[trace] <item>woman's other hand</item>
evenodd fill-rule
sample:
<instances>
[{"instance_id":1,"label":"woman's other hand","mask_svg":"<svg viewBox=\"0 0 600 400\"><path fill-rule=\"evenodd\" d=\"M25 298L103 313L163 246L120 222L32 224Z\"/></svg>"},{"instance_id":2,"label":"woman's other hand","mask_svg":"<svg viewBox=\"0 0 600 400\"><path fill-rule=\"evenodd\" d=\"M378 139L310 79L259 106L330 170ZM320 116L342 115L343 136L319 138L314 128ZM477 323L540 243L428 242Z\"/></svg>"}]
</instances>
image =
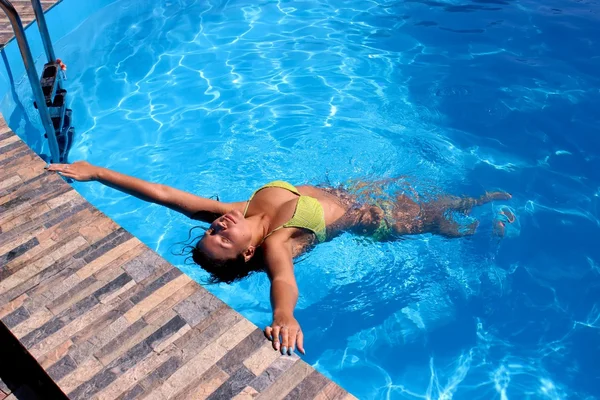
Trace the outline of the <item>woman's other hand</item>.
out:
<instances>
[{"instance_id":1,"label":"woman's other hand","mask_svg":"<svg viewBox=\"0 0 600 400\"><path fill-rule=\"evenodd\" d=\"M99 168L87 162L83 161L78 161L71 164L50 164L46 170L60 173L62 176L83 182L97 179L98 173Z\"/></svg>"},{"instance_id":2,"label":"woman's other hand","mask_svg":"<svg viewBox=\"0 0 600 400\"><path fill-rule=\"evenodd\" d=\"M273 321L271 325L265 328L264 333L267 338L272 341L274 350L280 350L282 354L292 355L296 347L300 353L305 354L305 351L303 345L303 334L299 324L295 318L291 315L284 315L282 316L274 315Z\"/></svg>"}]
</instances>

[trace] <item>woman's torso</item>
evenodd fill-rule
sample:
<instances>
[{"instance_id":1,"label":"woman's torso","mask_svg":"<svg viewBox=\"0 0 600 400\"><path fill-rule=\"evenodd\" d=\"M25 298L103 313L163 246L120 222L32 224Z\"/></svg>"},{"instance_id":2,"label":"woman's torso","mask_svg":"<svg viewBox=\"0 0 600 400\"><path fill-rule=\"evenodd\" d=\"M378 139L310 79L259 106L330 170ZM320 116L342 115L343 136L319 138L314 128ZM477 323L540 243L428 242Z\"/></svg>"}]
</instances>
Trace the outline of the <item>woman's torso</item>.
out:
<instances>
[{"instance_id":1,"label":"woman's torso","mask_svg":"<svg viewBox=\"0 0 600 400\"><path fill-rule=\"evenodd\" d=\"M300 195L280 187L265 187L256 192L253 196L245 211L247 217L261 215L268 219L268 233L288 223L295 214ZM313 186L304 185L294 187L302 196L308 196L316 199L323 209L323 217L326 228L326 238L331 239L330 230L344 215L349 208L344 203L340 202L338 197L327 191ZM268 237L268 241L271 237L277 240L291 240L294 248L309 246L316 242L315 233L307 229L292 227L285 229L279 229Z\"/></svg>"},{"instance_id":2,"label":"woman's torso","mask_svg":"<svg viewBox=\"0 0 600 400\"><path fill-rule=\"evenodd\" d=\"M382 226L389 228L384 234L389 235L393 231L400 234L401 228L398 224L402 222L408 226L413 223L419 210L419 206L405 196L399 196L392 206L393 210L384 210L380 205L373 202L360 201L358 196L344 189L304 185L294 187L303 196L309 196L317 200L322 205L326 229L326 240L331 239L343 231L351 231L355 233L370 236L378 236ZM291 191L277 187L266 187L256 192L248 206L248 216L262 213L269 218L269 232L287 223L293 216L298 202L299 196ZM308 230L300 228L280 229L272 235L275 240L291 240L294 256L298 255L312 245L317 243L315 234Z\"/></svg>"}]
</instances>

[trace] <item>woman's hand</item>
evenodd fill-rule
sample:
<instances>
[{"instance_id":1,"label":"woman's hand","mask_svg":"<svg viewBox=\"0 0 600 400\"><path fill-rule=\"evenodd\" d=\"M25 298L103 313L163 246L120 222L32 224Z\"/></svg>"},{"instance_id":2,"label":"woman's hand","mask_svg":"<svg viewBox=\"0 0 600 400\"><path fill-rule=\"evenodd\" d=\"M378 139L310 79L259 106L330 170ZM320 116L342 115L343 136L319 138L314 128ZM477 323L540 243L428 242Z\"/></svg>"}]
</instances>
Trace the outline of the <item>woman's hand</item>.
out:
<instances>
[{"instance_id":1,"label":"woman's hand","mask_svg":"<svg viewBox=\"0 0 600 400\"><path fill-rule=\"evenodd\" d=\"M282 355L283 354L291 355L296 347L300 353L305 354L303 343L303 334L299 324L293 315L280 315L274 314L272 324L265 328L264 332L266 337L273 342L273 348L276 350L281 350Z\"/></svg>"},{"instance_id":2,"label":"woman's hand","mask_svg":"<svg viewBox=\"0 0 600 400\"><path fill-rule=\"evenodd\" d=\"M52 164L48 166L47 170L57 172L61 174L62 176L83 182L97 179L98 173L99 168L87 162L83 161L79 161L71 164Z\"/></svg>"}]
</instances>

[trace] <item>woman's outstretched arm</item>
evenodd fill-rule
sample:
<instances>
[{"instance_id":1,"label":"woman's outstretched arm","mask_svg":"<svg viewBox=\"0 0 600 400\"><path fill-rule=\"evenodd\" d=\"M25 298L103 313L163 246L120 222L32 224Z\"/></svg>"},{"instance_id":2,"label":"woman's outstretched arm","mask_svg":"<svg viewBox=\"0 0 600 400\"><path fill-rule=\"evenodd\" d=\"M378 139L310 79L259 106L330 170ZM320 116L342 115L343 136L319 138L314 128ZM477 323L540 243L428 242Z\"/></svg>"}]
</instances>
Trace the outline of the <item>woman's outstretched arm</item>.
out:
<instances>
[{"instance_id":1,"label":"woman's outstretched arm","mask_svg":"<svg viewBox=\"0 0 600 400\"><path fill-rule=\"evenodd\" d=\"M293 269L292 250L289 244L277 242L270 242L263 250L268 274L271 281L271 288L270 293L273 312L273 321L271 325L265 328L265 334L268 339L272 340L274 349L291 355L295 348L303 354L305 353L303 345L303 334L299 324L294 316L294 311L298 298L298 290Z\"/></svg>"},{"instance_id":2,"label":"woman's outstretched arm","mask_svg":"<svg viewBox=\"0 0 600 400\"><path fill-rule=\"evenodd\" d=\"M152 183L105 168L99 167L82 161L71 164L51 164L46 170L57 172L66 177L79 181L98 181L108 186L146 201L156 203L182 213L188 217L209 222L236 207L243 207L243 203L224 203L194 195L190 193L161 184Z\"/></svg>"}]
</instances>

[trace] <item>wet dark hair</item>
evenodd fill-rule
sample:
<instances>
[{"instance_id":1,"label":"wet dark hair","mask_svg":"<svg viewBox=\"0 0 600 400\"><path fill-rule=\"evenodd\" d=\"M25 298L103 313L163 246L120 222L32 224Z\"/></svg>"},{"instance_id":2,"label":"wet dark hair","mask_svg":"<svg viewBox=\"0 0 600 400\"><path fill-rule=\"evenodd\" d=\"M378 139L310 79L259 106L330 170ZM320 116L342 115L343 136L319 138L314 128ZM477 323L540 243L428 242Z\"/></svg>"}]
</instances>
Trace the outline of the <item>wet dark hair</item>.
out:
<instances>
[{"instance_id":1,"label":"wet dark hair","mask_svg":"<svg viewBox=\"0 0 600 400\"><path fill-rule=\"evenodd\" d=\"M203 235L192 238L192 232L197 229L207 230L198 226L190 229L188 239L184 242L179 244L183 246L180 252L173 254L184 255L191 255L185 259L186 264L190 258L196 264L210 274L207 284L225 283L229 284L242 279L255 272L264 271L264 261L261 247L256 248L255 253L251 259L247 261L241 253L235 258L224 260L216 260L210 257L201 249L197 246Z\"/></svg>"},{"instance_id":2,"label":"wet dark hair","mask_svg":"<svg viewBox=\"0 0 600 400\"><path fill-rule=\"evenodd\" d=\"M192 260L198 265L210 274L209 283L227 283L229 284L242 279L255 272L264 270L262 259L262 253L258 247L254 255L250 260L246 261L242 253L235 258L224 260L216 260L211 258L202 250L195 246L191 251Z\"/></svg>"}]
</instances>

